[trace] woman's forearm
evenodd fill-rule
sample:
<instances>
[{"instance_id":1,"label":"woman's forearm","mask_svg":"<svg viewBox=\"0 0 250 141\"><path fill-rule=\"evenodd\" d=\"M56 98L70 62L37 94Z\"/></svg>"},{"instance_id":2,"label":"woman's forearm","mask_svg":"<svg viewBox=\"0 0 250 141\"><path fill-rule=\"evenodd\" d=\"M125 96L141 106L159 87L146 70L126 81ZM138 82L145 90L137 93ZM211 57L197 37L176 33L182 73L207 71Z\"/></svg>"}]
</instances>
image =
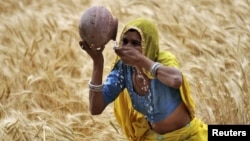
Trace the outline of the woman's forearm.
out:
<instances>
[{"instance_id":1,"label":"woman's forearm","mask_svg":"<svg viewBox=\"0 0 250 141\"><path fill-rule=\"evenodd\" d=\"M182 74L178 69L166 66L162 66L157 69L157 73L156 78L158 79L165 84L173 88L179 89L182 84Z\"/></svg>"},{"instance_id":2,"label":"woman's forearm","mask_svg":"<svg viewBox=\"0 0 250 141\"><path fill-rule=\"evenodd\" d=\"M99 90L97 91L90 88L89 91L89 103L90 107L89 108L92 115L96 115L101 114L104 109L105 109L106 105L102 92L102 91ZM96 86L100 86L104 83L102 83L103 71L103 62L94 62L93 70L91 80L89 83L92 83L90 84Z\"/></svg>"},{"instance_id":3,"label":"woman's forearm","mask_svg":"<svg viewBox=\"0 0 250 141\"><path fill-rule=\"evenodd\" d=\"M178 69L166 66L161 65L156 71L156 76L154 77L160 80L160 81L169 86L175 88L179 88L181 86L182 82L182 74ZM142 57L140 63L141 66L150 72L151 72L152 68L152 67L156 62L153 61L148 58L144 57Z\"/></svg>"}]
</instances>

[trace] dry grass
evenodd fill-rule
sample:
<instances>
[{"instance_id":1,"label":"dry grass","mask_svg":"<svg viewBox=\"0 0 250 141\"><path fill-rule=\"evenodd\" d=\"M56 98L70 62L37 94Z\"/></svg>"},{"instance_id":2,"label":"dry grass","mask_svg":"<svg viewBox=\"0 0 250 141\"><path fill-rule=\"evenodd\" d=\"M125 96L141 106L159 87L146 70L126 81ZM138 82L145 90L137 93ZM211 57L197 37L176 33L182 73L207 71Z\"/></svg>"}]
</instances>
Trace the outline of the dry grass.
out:
<instances>
[{"instance_id":1,"label":"dry grass","mask_svg":"<svg viewBox=\"0 0 250 141\"><path fill-rule=\"evenodd\" d=\"M78 23L80 15L89 6L98 4L107 7L119 20L119 31L128 20L141 16L151 18L155 21L160 30L161 46L162 50L169 50L175 54L180 62L182 70L190 81L192 91L197 107L197 116L209 124L250 124L250 108L249 104L250 84L250 13L250 0L202 0L198 1L192 0L187 1L183 0L174 1L168 0L148 1L114 1L102 0L90 2L86 0L53 0L49 1L19 0L0 1L0 63L1 67L0 78L0 141L14 140L27 141L41 140L45 141L66 140L72 141L85 140L125 140L123 135L113 116L111 104L101 116L91 116L88 111L88 94L87 83L91 74L92 62L85 52L81 51L79 46ZM108 72L114 57L111 41L104 50L106 62L104 77Z\"/></svg>"}]
</instances>

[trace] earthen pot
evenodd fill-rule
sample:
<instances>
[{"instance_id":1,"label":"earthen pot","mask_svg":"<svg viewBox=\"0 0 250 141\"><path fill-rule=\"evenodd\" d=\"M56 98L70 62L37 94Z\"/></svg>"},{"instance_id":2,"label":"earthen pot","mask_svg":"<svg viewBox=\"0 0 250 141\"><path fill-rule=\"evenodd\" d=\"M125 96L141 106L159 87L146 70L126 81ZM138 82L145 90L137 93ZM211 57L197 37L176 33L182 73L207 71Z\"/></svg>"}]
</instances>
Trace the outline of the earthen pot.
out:
<instances>
[{"instance_id":1,"label":"earthen pot","mask_svg":"<svg viewBox=\"0 0 250 141\"><path fill-rule=\"evenodd\" d=\"M118 20L112 16L112 15L105 7L99 6L93 6L89 8L82 14L79 24L79 31L80 37L90 45L93 44L95 48L99 48L102 47L110 41L111 39L115 41L116 39L118 24Z\"/></svg>"}]
</instances>

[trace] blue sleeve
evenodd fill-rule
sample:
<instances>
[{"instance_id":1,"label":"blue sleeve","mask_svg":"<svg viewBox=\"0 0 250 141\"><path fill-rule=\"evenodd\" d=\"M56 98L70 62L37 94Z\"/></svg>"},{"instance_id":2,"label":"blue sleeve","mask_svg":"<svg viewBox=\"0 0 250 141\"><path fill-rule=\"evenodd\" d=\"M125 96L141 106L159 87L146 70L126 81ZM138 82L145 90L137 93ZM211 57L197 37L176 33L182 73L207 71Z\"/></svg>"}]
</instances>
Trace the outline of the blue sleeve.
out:
<instances>
[{"instance_id":1,"label":"blue sleeve","mask_svg":"<svg viewBox=\"0 0 250 141\"><path fill-rule=\"evenodd\" d=\"M121 63L118 62L113 69L109 74L106 79L106 82L104 83L103 94L105 102L108 104L115 100L118 96L120 92L124 89L125 86L124 81L125 83L124 76L124 71Z\"/></svg>"}]
</instances>

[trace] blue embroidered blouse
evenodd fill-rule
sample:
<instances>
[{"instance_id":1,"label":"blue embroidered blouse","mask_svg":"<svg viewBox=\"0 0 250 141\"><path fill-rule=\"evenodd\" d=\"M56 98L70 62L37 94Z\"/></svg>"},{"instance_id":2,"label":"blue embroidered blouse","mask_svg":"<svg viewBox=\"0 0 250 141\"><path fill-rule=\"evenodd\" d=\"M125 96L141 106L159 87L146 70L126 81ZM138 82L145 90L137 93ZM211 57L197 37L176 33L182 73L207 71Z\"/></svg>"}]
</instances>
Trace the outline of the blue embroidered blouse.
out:
<instances>
[{"instance_id":1,"label":"blue embroidered blouse","mask_svg":"<svg viewBox=\"0 0 250 141\"><path fill-rule=\"evenodd\" d=\"M145 115L145 119L146 117L149 122L158 122L164 119L170 115L180 103L181 102L181 98L179 90L177 89L172 88L164 84L160 81L157 79L152 79L150 83L150 91L145 96L141 96L139 95L134 91L132 77L133 72L133 68L130 66L123 64L121 60L117 62L110 74L108 75L105 83L104 84L104 91L103 93L105 101L108 104L115 100L118 96L120 92L127 88L133 105L134 109L141 113Z\"/></svg>"}]
</instances>

